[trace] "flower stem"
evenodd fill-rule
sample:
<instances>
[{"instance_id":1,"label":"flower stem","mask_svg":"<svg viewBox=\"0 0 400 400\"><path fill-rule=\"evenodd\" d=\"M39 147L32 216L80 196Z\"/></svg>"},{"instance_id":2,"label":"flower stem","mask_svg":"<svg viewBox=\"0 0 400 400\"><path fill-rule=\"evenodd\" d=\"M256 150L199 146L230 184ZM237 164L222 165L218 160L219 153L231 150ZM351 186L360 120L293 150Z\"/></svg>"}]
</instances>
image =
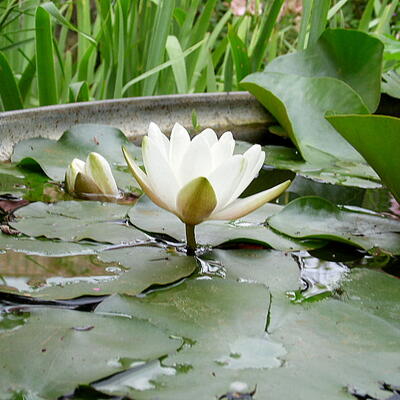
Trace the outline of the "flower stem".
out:
<instances>
[{"instance_id":1,"label":"flower stem","mask_svg":"<svg viewBox=\"0 0 400 400\"><path fill-rule=\"evenodd\" d=\"M195 232L195 225L186 224L185 227L186 227L186 231L187 251L187 255L192 256L196 255L195 254L196 245Z\"/></svg>"}]
</instances>

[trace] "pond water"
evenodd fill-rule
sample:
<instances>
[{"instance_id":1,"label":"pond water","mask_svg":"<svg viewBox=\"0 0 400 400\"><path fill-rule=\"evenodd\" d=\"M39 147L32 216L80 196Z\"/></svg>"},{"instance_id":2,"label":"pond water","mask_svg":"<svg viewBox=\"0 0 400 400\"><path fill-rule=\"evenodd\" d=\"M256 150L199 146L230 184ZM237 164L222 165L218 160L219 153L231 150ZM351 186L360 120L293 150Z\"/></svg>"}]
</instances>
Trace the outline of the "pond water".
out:
<instances>
[{"instance_id":1,"label":"pond water","mask_svg":"<svg viewBox=\"0 0 400 400\"><path fill-rule=\"evenodd\" d=\"M41 172L5 163L0 165L0 215L2 227L0 250L0 397L7 399L84 399L97 398L172 399L208 399L229 396L239 399L295 398L320 399L347 399L356 389L382 400L391 394L379 382L395 385L400 383L399 363L400 325L400 283L398 279L399 223L390 195L386 189L342 186L310 179L287 170L265 168L243 195L249 195L288 179L294 180L290 189L274 202L235 222L207 222L196 227L200 250L194 258L185 255L183 224L177 218L153 205L145 198L128 198L118 204L78 200L65 193L61 184L44 176ZM315 204L315 197L308 198L307 209L315 210L300 222L289 216L283 221L284 205L303 196L318 196L332 203L351 207L328 210L325 203ZM320 224L322 232L302 235L315 224ZM126 170L117 163L119 172L126 175ZM240 386L242 393L233 393Z\"/></svg>"}]
</instances>

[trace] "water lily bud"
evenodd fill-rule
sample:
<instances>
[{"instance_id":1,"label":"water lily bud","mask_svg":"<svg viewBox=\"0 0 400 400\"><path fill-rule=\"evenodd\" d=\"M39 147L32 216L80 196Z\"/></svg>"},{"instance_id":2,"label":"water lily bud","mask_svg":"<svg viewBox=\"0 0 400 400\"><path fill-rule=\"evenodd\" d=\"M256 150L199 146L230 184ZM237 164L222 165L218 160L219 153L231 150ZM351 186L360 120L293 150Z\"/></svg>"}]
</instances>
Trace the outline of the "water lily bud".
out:
<instances>
[{"instance_id":1,"label":"water lily bud","mask_svg":"<svg viewBox=\"0 0 400 400\"><path fill-rule=\"evenodd\" d=\"M123 148L124 155L131 172L143 190L154 203L176 215L188 226L193 226L207 220L233 220L244 216L278 196L291 184L289 180L272 188L243 199L238 198L257 175L265 160L265 154L258 144L254 145L243 154L234 154L235 141L232 136L231 132L225 132L219 139L212 129L206 129L191 140L189 135L185 128L178 124L174 126L169 140L160 130L156 124L150 123L148 135L144 137L142 144L142 152L144 165L146 173L142 171L125 149Z\"/></svg>"},{"instance_id":2,"label":"water lily bud","mask_svg":"<svg viewBox=\"0 0 400 400\"><path fill-rule=\"evenodd\" d=\"M81 197L105 201L109 201L116 198L119 194L117 186L112 173L110 165L104 157L97 153L92 152L88 156L86 162L75 158L68 167L66 173L65 181L67 191Z\"/></svg>"},{"instance_id":3,"label":"water lily bud","mask_svg":"<svg viewBox=\"0 0 400 400\"><path fill-rule=\"evenodd\" d=\"M91 178L96 184L99 188L102 194L111 195L117 196L119 193L118 189L109 164L105 158L97 153L93 152L88 155L87 160L85 166L85 174Z\"/></svg>"}]
</instances>

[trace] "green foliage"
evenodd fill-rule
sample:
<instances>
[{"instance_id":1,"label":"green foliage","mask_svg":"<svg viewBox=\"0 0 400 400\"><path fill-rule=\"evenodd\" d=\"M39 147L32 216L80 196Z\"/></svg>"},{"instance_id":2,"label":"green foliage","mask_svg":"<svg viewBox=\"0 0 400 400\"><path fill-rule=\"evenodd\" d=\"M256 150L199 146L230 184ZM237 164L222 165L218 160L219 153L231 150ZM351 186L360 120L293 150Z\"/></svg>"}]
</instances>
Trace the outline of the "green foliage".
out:
<instances>
[{"instance_id":1,"label":"green foliage","mask_svg":"<svg viewBox=\"0 0 400 400\"><path fill-rule=\"evenodd\" d=\"M342 136L352 144L376 171L398 201L400 203L400 176L399 174L400 162L398 155L398 150L400 147L400 119L398 118L376 115L361 116L359 115L345 115L343 116L329 116L328 120Z\"/></svg>"}]
</instances>

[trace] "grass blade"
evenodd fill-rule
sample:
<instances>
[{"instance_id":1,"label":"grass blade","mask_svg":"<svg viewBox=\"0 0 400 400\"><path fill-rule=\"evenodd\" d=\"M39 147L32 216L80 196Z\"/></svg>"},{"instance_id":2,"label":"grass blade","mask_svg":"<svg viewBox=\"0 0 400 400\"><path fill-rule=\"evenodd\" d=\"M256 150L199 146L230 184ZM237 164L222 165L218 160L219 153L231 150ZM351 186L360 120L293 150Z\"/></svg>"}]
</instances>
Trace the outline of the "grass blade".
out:
<instances>
[{"instance_id":1,"label":"grass blade","mask_svg":"<svg viewBox=\"0 0 400 400\"><path fill-rule=\"evenodd\" d=\"M269 10L265 10L263 16L263 21L262 26L251 57L250 61L251 63L252 71L258 71L260 68L266 53L269 40L283 4L285 0L274 0Z\"/></svg>"},{"instance_id":2,"label":"grass blade","mask_svg":"<svg viewBox=\"0 0 400 400\"><path fill-rule=\"evenodd\" d=\"M250 73L250 61L248 56L246 47L242 41L238 36L232 27L233 26L229 26L228 31L228 35L233 61L235 66L237 82L239 83L244 77Z\"/></svg>"},{"instance_id":3,"label":"grass blade","mask_svg":"<svg viewBox=\"0 0 400 400\"><path fill-rule=\"evenodd\" d=\"M54 62L54 53L50 15L46 10L41 7L37 7L35 18L36 38L36 62L39 97L39 102L41 106L55 104L58 102L56 81Z\"/></svg>"},{"instance_id":4,"label":"grass blade","mask_svg":"<svg viewBox=\"0 0 400 400\"><path fill-rule=\"evenodd\" d=\"M6 111L18 109L22 109L23 107L21 97L14 75L6 58L4 54L0 51L0 95L5 112Z\"/></svg>"},{"instance_id":5,"label":"grass blade","mask_svg":"<svg viewBox=\"0 0 400 400\"><path fill-rule=\"evenodd\" d=\"M368 2L365 8L359 23L358 30L367 32L369 29L369 23L371 22L373 10L374 8L374 0L368 0Z\"/></svg>"},{"instance_id":6,"label":"grass blade","mask_svg":"<svg viewBox=\"0 0 400 400\"><path fill-rule=\"evenodd\" d=\"M93 43L91 44L97 45L97 43L95 39L88 34L75 27L70 21L63 16L59 10L55 5L53 2L46 2L41 5L42 9L43 8L51 15L55 18L57 22L73 31L77 32L80 35L91 42Z\"/></svg>"},{"instance_id":7,"label":"grass blade","mask_svg":"<svg viewBox=\"0 0 400 400\"><path fill-rule=\"evenodd\" d=\"M28 61L27 65L24 70L18 83L18 87L21 95L22 102L24 102L32 83L34 77L36 72L36 64L35 55L34 55L31 60Z\"/></svg>"},{"instance_id":8,"label":"grass blade","mask_svg":"<svg viewBox=\"0 0 400 400\"><path fill-rule=\"evenodd\" d=\"M176 36L170 36L167 37L166 49L170 60L179 59L181 60L172 64L172 70L174 75L176 87L179 94L187 93L187 87L188 85L187 80L187 76L186 65L181 46Z\"/></svg>"},{"instance_id":9,"label":"grass blade","mask_svg":"<svg viewBox=\"0 0 400 400\"><path fill-rule=\"evenodd\" d=\"M77 102L89 101L90 96L89 95L89 91L88 86L86 82L77 82L69 85L69 101L70 103Z\"/></svg>"},{"instance_id":10,"label":"grass blade","mask_svg":"<svg viewBox=\"0 0 400 400\"><path fill-rule=\"evenodd\" d=\"M122 90L123 95L132 85L133 85L148 78L157 73L167 68L172 66L174 63L178 62L182 59L180 58L172 60L171 60L160 65L150 70L131 80L127 83L125 85ZM203 43L206 40L204 39L188 49L183 52L182 57L183 58L185 58L194 51L198 49Z\"/></svg>"},{"instance_id":11,"label":"grass blade","mask_svg":"<svg viewBox=\"0 0 400 400\"><path fill-rule=\"evenodd\" d=\"M147 55L146 70L148 71L160 64L163 60L166 43L175 5L175 0L159 0L159 4L155 20L154 27L155 28L151 37L148 54ZM149 96L153 95L157 83L158 73L153 73L145 80L143 88L143 96Z\"/></svg>"},{"instance_id":12,"label":"grass blade","mask_svg":"<svg viewBox=\"0 0 400 400\"><path fill-rule=\"evenodd\" d=\"M316 0L313 4L311 15L310 26L310 31L309 36L308 45L314 44L318 39L326 27L328 14L330 8L331 0Z\"/></svg>"}]
</instances>

